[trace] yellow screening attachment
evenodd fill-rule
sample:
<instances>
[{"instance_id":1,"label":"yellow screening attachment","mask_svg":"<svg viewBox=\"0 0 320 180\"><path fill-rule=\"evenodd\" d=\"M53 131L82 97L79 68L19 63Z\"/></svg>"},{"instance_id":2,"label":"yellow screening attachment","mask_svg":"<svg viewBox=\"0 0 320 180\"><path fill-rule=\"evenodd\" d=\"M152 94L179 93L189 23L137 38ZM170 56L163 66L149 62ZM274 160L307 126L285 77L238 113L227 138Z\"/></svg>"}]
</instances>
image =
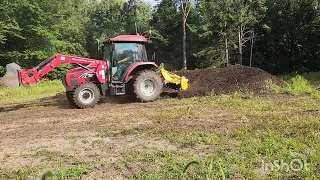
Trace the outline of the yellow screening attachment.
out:
<instances>
[{"instance_id":1,"label":"yellow screening attachment","mask_svg":"<svg viewBox=\"0 0 320 180\"><path fill-rule=\"evenodd\" d=\"M163 67L159 70L161 70L162 75L167 82L170 83L177 85L180 85L181 89L181 90L185 90L188 89L188 78L187 80L185 76L179 76L175 74L171 73L170 72L166 70Z\"/></svg>"}]
</instances>

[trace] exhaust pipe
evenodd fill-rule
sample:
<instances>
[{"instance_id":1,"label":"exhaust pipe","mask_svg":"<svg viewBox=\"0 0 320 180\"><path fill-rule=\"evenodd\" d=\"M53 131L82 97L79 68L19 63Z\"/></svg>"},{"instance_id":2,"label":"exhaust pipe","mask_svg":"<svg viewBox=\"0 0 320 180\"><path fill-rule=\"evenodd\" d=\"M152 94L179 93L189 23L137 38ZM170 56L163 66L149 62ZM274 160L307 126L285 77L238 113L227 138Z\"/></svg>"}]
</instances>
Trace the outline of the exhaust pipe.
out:
<instances>
[{"instance_id":1,"label":"exhaust pipe","mask_svg":"<svg viewBox=\"0 0 320 180\"><path fill-rule=\"evenodd\" d=\"M21 70L21 68L18 64L14 63L11 63L6 65L7 70L5 75L1 78L0 79L0 86L6 86L16 88L20 86L20 83L19 70Z\"/></svg>"}]
</instances>

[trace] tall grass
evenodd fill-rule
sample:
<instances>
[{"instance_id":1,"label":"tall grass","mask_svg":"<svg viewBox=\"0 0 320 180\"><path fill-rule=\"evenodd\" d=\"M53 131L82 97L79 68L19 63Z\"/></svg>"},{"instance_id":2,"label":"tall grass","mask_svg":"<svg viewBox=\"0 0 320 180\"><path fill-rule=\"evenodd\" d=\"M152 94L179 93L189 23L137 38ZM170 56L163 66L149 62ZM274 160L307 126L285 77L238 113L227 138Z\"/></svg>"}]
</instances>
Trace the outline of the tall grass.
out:
<instances>
[{"instance_id":1,"label":"tall grass","mask_svg":"<svg viewBox=\"0 0 320 180\"><path fill-rule=\"evenodd\" d=\"M270 90L271 90L275 93L280 93L292 95L311 95L317 98L320 98L319 86L320 86L318 83L320 83L320 73L308 73L310 74L298 75L294 76L290 75L286 75L281 77L285 82L285 86L281 87L272 83L271 81L267 81L265 86Z\"/></svg>"},{"instance_id":2,"label":"tall grass","mask_svg":"<svg viewBox=\"0 0 320 180\"><path fill-rule=\"evenodd\" d=\"M296 95L307 94L311 94L314 90L314 88L312 88L310 82L303 77L299 75L295 77L290 79L287 83L285 87L283 88L283 92L289 94Z\"/></svg>"},{"instance_id":3,"label":"tall grass","mask_svg":"<svg viewBox=\"0 0 320 180\"><path fill-rule=\"evenodd\" d=\"M297 73L293 73L281 76L280 78L284 80L285 81L289 81L293 78L298 77L296 76L300 76L306 80L310 83L311 87L316 88L320 86L320 72L310 72L308 73L299 74Z\"/></svg>"},{"instance_id":4,"label":"tall grass","mask_svg":"<svg viewBox=\"0 0 320 180\"><path fill-rule=\"evenodd\" d=\"M4 87L0 87L0 102L16 102L30 100L46 97L54 95L60 92L66 91L62 84L60 80L52 80L54 81L46 80L42 80L42 81L36 84L32 85L28 85L22 86L18 88Z\"/></svg>"}]
</instances>

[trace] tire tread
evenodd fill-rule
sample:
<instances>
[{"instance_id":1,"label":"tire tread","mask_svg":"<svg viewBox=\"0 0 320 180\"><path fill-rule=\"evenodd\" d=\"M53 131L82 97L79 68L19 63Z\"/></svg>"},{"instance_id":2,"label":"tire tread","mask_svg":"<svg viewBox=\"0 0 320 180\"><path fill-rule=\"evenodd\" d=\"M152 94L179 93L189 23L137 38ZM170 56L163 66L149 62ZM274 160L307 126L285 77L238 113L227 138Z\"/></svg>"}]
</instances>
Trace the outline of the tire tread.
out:
<instances>
[{"instance_id":1,"label":"tire tread","mask_svg":"<svg viewBox=\"0 0 320 180\"><path fill-rule=\"evenodd\" d=\"M160 89L158 93L159 93L158 97L154 98L156 99L150 100L146 100L141 97L140 98L137 92L137 88L135 87L139 86L137 80L139 77L148 75L152 77L152 76L156 75L158 76L156 71L155 70L151 70L149 69L147 70L143 70L139 72L134 76L133 81L133 91L137 99L141 101L142 102L151 102L159 98L159 97L162 92L162 87L157 87ZM161 78L159 75L159 77L161 81L162 84L162 82Z\"/></svg>"},{"instance_id":2,"label":"tire tread","mask_svg":"<svg viewBox=\"0 0 320 180\"><path fill-rule=\"evenodd\" d=\"M82 83L78 85L77 86L73 92L74 92L73 94L73 98L74 102L78 108L79 107L80 109L91 108L92 108L97 105L100 99L100 91L99 89L94 83L90 82L86 82ZM86 86L90 88L92 88L95 93L95 98L92 103L88 104L89 105L84 105L80 103L77 99L78 93L77 95L78 91L78 88L79 90L82 86Z\"/></svg>"}]
</instances>

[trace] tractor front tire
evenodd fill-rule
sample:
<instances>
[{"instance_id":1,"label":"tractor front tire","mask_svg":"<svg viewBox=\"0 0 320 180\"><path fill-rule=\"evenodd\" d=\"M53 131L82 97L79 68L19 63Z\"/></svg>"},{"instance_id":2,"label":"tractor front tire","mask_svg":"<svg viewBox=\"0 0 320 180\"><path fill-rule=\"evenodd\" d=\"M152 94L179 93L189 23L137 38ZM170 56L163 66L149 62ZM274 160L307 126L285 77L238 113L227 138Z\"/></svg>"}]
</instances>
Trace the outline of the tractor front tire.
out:
<instances>
[{"instance_id":1,"label":"tractor front tire","mask_svg":"<svg viewBox=\"0 0 320 180\"><path fill-rule=\"evenodd\" d=\"M136 95L137 99L141 100L143 102L148 102L153 101L159 98L162 91L163 85L162 78L161 80L160 74L155 71L151 70L143 70L145 71L140 71L137 75L134 80L133 86L134 94Z\"/></svg>"},{"instance_id":2,"label":"tractor front tire","mask_svg":"<svg viewBox=\"0 0 320 180\"><path fill-rule=\"evenodd\" d=\"M71 104L75 104L73 97L73 95L74 91L67 91L66 93L66 97Z\"/></svg>"},{"instance_id":3,"label":"tractor front tire","mask_svg":"<svg viewBox=\"0 0 320 180\"><path fill-rule=\"evenodd\" d=\"M95 106L98 102L100 99L100 91L97 86L93 83L89 82L84 82L86 83L79 84L75 89L73 94L73 98L74 102L79 108L83 109L87 108L91 108Z\"/></svg>"}]
</instances>

